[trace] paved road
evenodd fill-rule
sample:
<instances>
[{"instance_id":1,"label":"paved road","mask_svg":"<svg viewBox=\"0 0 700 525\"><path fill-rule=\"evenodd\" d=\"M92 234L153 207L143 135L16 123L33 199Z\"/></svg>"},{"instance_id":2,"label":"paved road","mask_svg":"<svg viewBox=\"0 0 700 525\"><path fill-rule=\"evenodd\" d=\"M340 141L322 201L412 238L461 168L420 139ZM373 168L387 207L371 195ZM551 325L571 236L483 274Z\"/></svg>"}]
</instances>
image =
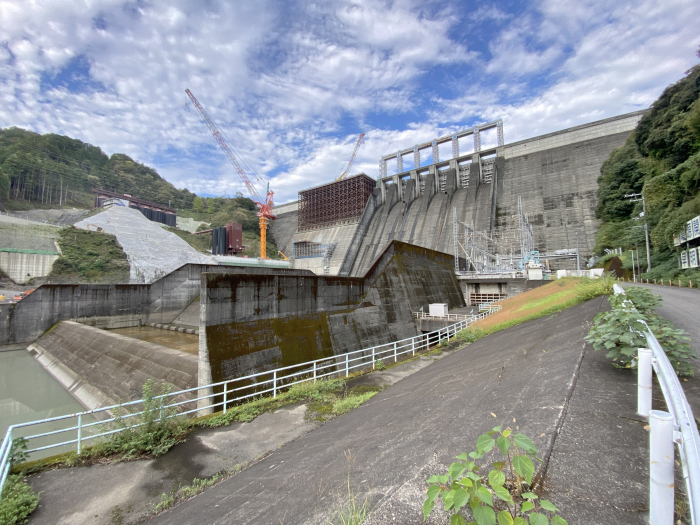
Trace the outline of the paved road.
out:
<instances>
[{"instance_id":1,"label":"paved road","mask_svg":"<svg viewBox=\"0 0 700 525\"><path fill-rule=\"evenodd\" d=\"M508 424L533 437L543 456L550 459L541 488L560 509L570 524L613 523L646 524L648 480L645 422L636 419L636 390L634 374L612 368L601 352L594 352L582 342L593 316L608 303L602 297L556 314L490 336L444 358L388 388L357 409L322 426L219 485L155 518L153 523L264 524L324 524L347 494L348 471L347 450L352 454L351 486L360 504L367 497L374 512L368 523L422 524L421 508L427 476L449 465L456 454L472 449L477 437L497 424ZM437 515L427 523L445 523L444 516Z\"/></svg>"},{"instance_id":2,"label":"paved road","mask_svg":"<svg viewBox=\"0 0 700 525\"><path fill-rule=\"evenodd\" d=\"M672 322L676 327L685 330L691 338L691 345L697 356L700 356L700 290L668 286L637 284L625 284L624 287L637 286L642 286L662 296L663 302L656 309L657 314ZM695 359L694 364L696 376L681 383L696 418L700 416L700 359Z\"/></svg>"}]
</instances>

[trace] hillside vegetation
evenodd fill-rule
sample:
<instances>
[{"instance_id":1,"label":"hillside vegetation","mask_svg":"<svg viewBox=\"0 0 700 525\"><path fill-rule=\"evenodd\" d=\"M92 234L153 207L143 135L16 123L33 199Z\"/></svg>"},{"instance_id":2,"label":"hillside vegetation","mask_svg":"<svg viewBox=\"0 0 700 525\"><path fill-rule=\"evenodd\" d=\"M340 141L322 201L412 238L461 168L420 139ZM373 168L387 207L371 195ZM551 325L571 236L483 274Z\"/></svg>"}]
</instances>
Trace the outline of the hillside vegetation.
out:
<instances>
[{"instance_id":1,"label":"hillside vegetation","mask_svg":"<svg viewBox=\"0 0 700 525\"><path fill-rule=\"evenodd\" d=\"M87 282L108 283L129 283L130 266L126 255L114 236L103 232L88 231L72 227L61 229L57 242L61 249L62 255L55 261L48 279L56 283Z\"/></svg>"},{"instance_id":2,"label":"hillside vegetation","mask_svg":"<svg viewBox=\"0 0 700 525\"><path fill-rule=\"evenodd\" d=\"M179 216L190 217L210 223L211 227L222 226L229 222L241 222L251 254L259 253L259 230L256 206L252 200L239 194L234 197L200 197L186 189L178 189L164 179L153 169L119 153L108 156L100 148L69 137L55 134L39 134L19 128L0 129L0 211L17 211L44 208L74 207L88 209L93 205L93 188L100 188L120 193L124 193L176 209ZM271 258L277 258L277 249L268 234L268 253ZM192 241L199 250L203 246L201 242Z\"/></svg>"},{"instance_id":3,"label":"hillside vegetation","mask_svg":"<svg viewBox=\"0 0 700 525\"><path fill-rule=\"evenodd\" d=\"M638 246L643 269L646 269L643 220L637 218L642 210L642 202L632 203L623 196L630 193L643 193L646 199L651 245L652 271L642 274L644 278L667 278L679 275L677 252L673 245L673 236L682 230L686 221L700 214L700 65L693 68L680 80L667 88L640 121L637 127L623 146L613 151L602 167L599 179L597 217L603 221L596 238L596 253L602 255L605 248L633 249ZM682 275L686 278L699 278L700 272L684 270ZM631 268L631 257L627 251L621 257L626 267Z\"/></svg>"}]
</instances>

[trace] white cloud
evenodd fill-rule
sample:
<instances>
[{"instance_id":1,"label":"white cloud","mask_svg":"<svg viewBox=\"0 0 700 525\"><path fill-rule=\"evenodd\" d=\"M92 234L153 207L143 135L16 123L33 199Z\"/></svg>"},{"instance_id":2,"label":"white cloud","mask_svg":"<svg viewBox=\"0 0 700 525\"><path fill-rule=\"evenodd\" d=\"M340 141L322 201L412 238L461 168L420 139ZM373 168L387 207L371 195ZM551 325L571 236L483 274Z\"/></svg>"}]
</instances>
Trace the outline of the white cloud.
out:
<instances>
[{"instance_id":1,"label":"white cloud","mask_svg":"<svg viewBox=\"0 0 700 525\"><path fill-rule=\"evenodd\" d=\"M293 199L299 189L331 180L348 156L359 131L369 132L354 167L375 177L380 156L474 123L504 117L508 141L648 106L663 88L692 64L698 37L693 21L700 19L700 7L690 1L609 4L598 0L543 0L518 15L502 11L499 5L484 5L477 10L460 12L458 7L407 0L382 1L346 0L329 3L289 3L270 0L252 3L215 1L195 3L184 0L126 3L121 0L32 2L17 0L0 4L0 126L23 126L37 131L63 133L102 147L109 153L122 152L157 168L164 177L180 187L207 194L232 194L244 188L192 106L186 111L184 89L189 86L259 174L272 174L277 203ZM464 32L485 19L495 27L489 37L491 59L464 44ZM79 90L46 86L76 61L90 68ZM388 124L398 115L402 124Z\"/></svg>"}]
</instances>

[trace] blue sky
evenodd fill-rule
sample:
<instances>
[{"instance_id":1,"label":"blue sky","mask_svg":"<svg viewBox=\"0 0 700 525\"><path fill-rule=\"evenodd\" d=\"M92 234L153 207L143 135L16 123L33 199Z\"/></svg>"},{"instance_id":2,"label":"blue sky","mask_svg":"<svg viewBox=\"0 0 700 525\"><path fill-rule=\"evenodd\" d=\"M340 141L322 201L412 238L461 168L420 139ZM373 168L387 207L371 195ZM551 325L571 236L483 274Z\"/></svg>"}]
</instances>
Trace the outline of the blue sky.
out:
<instances>
[{"instance_id":1,"label":"blue sky","mask_svg":"<svg viewBox=\"0 0 700 525\"><path fill-rule=\"evenodd\" d=\"M367 134L352 171L377 176L380 156L478 123L503 118L506 143L650 106L663 89L698 61L700 2L688 0L646 1L547 0L531 2L338 1L334 2L179 0L164 1L2 0L0 8L0 127L21 126L42 133L62 133L99 146L107 153L123 152L153 167L168 181L204 195L232 195L244 187L183 93L189 87L261 178L269 179L278 204L295 199L298 190L332 180L350 154L359 132Z\"/></svg>"}]
</instances>

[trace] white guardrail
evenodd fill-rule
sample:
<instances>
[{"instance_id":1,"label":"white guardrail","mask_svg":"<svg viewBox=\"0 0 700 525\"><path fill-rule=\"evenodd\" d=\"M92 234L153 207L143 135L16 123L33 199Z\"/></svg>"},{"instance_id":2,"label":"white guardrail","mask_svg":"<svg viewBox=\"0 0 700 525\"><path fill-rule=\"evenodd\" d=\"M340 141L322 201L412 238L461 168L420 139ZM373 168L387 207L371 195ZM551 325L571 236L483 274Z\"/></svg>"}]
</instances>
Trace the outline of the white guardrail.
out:
<instances>
[{"instance_id":1,"label":"white guardrail","mask_svg":"<svg viewBox=\"0 0 700 525\"><path fill-rule=\"evenodd\" d=\"M231 404L267 394L276 397L278 392L297 384L329 377L348 377L350 372L362 368L375 368L377 360L391 360L397 362L399 356L415 353L452 337L470 325L500 310L501 305L485 305L481 313L435 331L410 338L365 349L249 375L155 397L154 399L169 399L169 404L163 404L162 410L175 409L179 411L178 416L193 414L218 407L225 413ZM10 471L13 440L22 436L28 445L27 454L68 446L80 453L85 442L118 433L128 428L139 427L141 423L110 429L108 425L119 419L123 422L131 418L138 417L143 409L143 399L101 408L93 410L13 425L9 427L0 447L0 495L6 478ZM69 427L58 429L43 429L34 434L20 436L21 429L38 428L48 425L55 425L60 422L67 423ZM124 411L131 408L140 410L117 417L111 411ZM47 439L56 440L37 447L31 443ZM193 393L198 397L183 400L184 396ZM92 416L100 420L92 422L84 422ZM213 393L215 387L218 391Z\"/></svg>"},{"instance_id":2,"label":"white guardrail","mask_svg":"<svg viewBox=\"0 0 700 525\"><path fill-rule=\"evenodd\" d=\"M638 414L650 420L650 525L672 525L674 517L674 458L673 445L677 443L685 482L692 524L700 524L700 438L697 425L679 380L665 352L651 330L647 328L645 333L648 349L638 349ZM652 367L656 374L669 412L652 410ZM615 294L625 294L624 289L620 285L614 284Z\"/></svg>"}]
</instances>

